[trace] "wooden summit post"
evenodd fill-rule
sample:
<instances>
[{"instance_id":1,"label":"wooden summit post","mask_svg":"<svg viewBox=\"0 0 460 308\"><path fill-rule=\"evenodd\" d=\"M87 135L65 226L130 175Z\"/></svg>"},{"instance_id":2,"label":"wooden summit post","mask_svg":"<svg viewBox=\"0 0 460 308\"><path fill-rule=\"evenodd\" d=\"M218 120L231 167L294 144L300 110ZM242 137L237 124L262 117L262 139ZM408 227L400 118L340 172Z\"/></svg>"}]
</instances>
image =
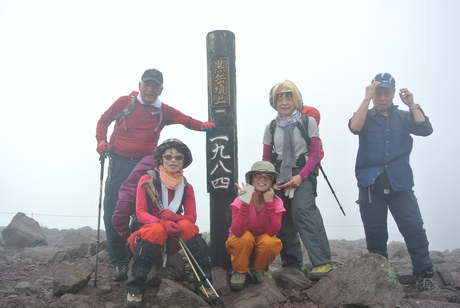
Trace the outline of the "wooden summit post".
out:
<instances>
[{"instance_id":1,"label":"wooden summit post","mask_svg":"<svg viewBox=\"0 0 460 308\"><path fill-rule=\"evenodd\" d=\"M208 119L217 126L214 130L206 134L207 176L207 190L210 195L210 222L211 244L211 265L231 269L230 257L226 250L225 243L228 236L228 229L231 223L231 213L229 206L237 195L237 190L234 184L238 182L237 143L236 89L235 44L235 37L233 32L222 30L217 30L207 34L208 108Z\"/></svg>"}]
</instances>

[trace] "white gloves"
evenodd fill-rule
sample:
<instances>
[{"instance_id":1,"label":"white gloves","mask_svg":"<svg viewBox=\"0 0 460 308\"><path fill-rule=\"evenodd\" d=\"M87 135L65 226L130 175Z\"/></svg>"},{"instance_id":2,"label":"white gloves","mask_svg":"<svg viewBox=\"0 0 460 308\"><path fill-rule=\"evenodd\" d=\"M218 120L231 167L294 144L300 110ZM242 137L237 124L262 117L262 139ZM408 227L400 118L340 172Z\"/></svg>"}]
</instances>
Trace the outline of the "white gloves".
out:
<instances>
[{"instance_id":1,"label":"white gloves","mask_svg":"<svg viewBox=\"0 0 460 308\"><path fill-rule=\"evenodd\" d=\"M290 199L292 199L294 195L294 193L296 189L297 188L285 188L285 196L289 198Z\"/></svg>"}]
</instances>

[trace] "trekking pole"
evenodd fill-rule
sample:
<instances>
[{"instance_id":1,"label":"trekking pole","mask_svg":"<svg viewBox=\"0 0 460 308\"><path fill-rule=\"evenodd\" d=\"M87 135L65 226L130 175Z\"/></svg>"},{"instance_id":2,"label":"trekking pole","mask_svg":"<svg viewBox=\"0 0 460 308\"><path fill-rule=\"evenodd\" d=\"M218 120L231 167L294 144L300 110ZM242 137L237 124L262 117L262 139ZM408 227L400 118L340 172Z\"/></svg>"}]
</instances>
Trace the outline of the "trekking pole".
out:
<instances>
[{"instance_id":1,"label":"trekking pole","mask_svg":"<svg viewBox=\"0 0 460 308\"><path fill-rule=\"evenodd\" d=\"M223 301L218 294L212 285L202 269L188 248L183 240L180 235L176 235L182 248L193 270L198 281L203 289L203 293L209 298L209 297L199 276L196 272L195 268L193 264L194 263L196 267L199 271L202 276L205 277L205 280L208 285L216 296L220 304L225 308ZM191 258L193 262L190 261ZM158 207L161 209L163 208ZM158 201L157 204L158 206Z\"/></svg>"},{"instance_id":2,"label":"trekking pole","mask_svg":"<svg viewBox=\"0 0 460 308\"><path fill-rule=\"evenodd\" d=\"M193 264L194 263L203 277L205 277L206 282L213 292L221 305L225 308L223 301L209 280L206 276L203 270L198 263L181 237L180 235L177 235L180 244L193 270L195 275L203 288L205 287L199 276L196 272ZM149 183L151 183L152 185L147 184L146 189L148 193L152 197L154 197L157 207L161 210L164 208L159 198L159 196L154 186L153 186L153 181ZM208 296L204 289L203 291L207 297ZM150 176L155 176L152 172ZM190 260L190 259L194 262L192 263Z\"/></svg>"},{"instance_id":3,"label":"trekking pole","mask_svg":"<svg viewBox=\"0 0 460 308\"><path fill-rule=\"evenodd\" d=\"M321 172L323 175L335 198L344 216L346 216L346 215L335 193L335 192L332 187L329 181L327 176L324 171L321 164L318 163L319 169L320 167Z\"/></svg>"},{"instance_id":4,"label":"trekking pole","mask_svg":"<svg viewBox=\"0 0 460 308\"><path fill-rule=\"evenodd\" d=\"M98 255L99 251L100 235L100 230L101 210L102 200L103 180L104 166L106 155L101 155L99 159L101 164L100 181L99 201L98 208L98 216L97 235L96 256L95 274L94 285L97 289L97 285L98 265Z\"/></svg>"},{"instance_id":5,"label":"trekking pole","mask_svg":"<svg viewBox=\"0 0 460 308\"><path fill-rule=\"evenodd\" d=\"M213 306L212 302L210 300L208 293L207 293L203 283L202 283L200 278L197 272L196 271L195 267L190 259L191 256L193 259L193 255L191 255L187 247L179 234L178 236L179 242L182 249L198 281L199 283L200 281L202 291L203 293L207 298L211 304L211 306Z\"/></svg>"}]
</instances>

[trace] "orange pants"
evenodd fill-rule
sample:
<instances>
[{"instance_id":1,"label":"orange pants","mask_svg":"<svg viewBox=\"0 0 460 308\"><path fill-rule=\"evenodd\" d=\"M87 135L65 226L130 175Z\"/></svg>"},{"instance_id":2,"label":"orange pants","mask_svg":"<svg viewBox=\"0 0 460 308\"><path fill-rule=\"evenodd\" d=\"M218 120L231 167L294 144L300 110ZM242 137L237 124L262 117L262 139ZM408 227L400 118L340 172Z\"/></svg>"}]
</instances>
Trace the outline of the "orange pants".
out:
<instances>
[{"instance_id":1,"label":"orange pants","mask_svg":"<svg viewBox=\"0 0 460 308\"><path fill-rule=\"evenodd\" d=\"M280 252L282 248L281 240L274 236L270 236L267 234L263 234L255 237L251 232L247 231L241 237L231 236L226 242L226 248L231 257L233 271L240 273L245 273L248 271L250 263L252 263L252 268L256 273L264 270L269 270L269 266Z\"/></svg>"},{"instance_id":2,"label":"orange pants","mask_svg":"<svg viewBox=\"0 0 460 308\"><path fill-rule=\"evenodd\" d=\"M161 247L167 240L167 251L168 255L172 255L178 252L181 248L177 238L167 237L169 236L163 226L160 223L144 224L138 231L133 232L127 240L128 246L132 253L134 253L134 247L138 240L146 240L154 244L159 244ZM183 229L180 233L181 238L185 243L198 233L200 228L188 220L182 219L176 223Z\"/></svg>"}]
</instances>

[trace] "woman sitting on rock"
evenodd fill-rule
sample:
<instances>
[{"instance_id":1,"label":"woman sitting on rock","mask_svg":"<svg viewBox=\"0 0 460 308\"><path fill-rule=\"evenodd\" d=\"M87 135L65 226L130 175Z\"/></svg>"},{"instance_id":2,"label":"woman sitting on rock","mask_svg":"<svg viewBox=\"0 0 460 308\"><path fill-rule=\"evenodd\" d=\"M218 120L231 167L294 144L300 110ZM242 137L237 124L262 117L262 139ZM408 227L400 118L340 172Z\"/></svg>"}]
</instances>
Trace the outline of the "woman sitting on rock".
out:
<instances>
[{"instance_id":1,"label":"woman sitting on rock","mask_svg":"<svg viewBox=\"0 0 460 308\"><path fill-rule=\"evenodd\" d=\"M128 240L128 245L133 253L132 274L126 282L127 292L127 298L125 303L126 307L141 307L144 293L146 289L146 280L155 258L163 256L163 266L165 266L167 256L177 253L181 248L178 238L179 235L207 277L200 277L200 281L212 281L211 270L206 248L206 243L199 232L199 228L195 224L197 217L194 191L192 185L186 181L182 171L192 163L192 156L188 147L178 139L168 139L158 146L154 152L154 159L158 169L140 178L136 196L136 216L139 222L144 224L139 230L132 233ZM209 287L203 288L196 278L194 284L196 289L201 292L201 296L209 300L216 298Z\"/></svg>"},{"instance_id":2,"label":"woman sitting on rock","mask_svg":"<svg viewBox=\"0 0 460 308\"><path fill-rule=\"evenodd\" d=\"M229 237L226 243L226 248L231 257L233 272L230 281L230 286L232 290L238 291L244 289L247 272L251 263L257 281L260 282L267 278L272 278L269 266L280 252L282 248L282 242L275 236L279 231L281 227L282 214L285 210L282 201L274 192L273 186L277 184L279 180L279 175L275 170L274 166L269 162L260 161L253 164L251 171L247 172L245 176L247 185L242 187L237 184L240 194L230 206L232 213L232 222L229 231ZM244 198L247 193L252 194L246 199Z\"/></svg>"}]
</instances>

